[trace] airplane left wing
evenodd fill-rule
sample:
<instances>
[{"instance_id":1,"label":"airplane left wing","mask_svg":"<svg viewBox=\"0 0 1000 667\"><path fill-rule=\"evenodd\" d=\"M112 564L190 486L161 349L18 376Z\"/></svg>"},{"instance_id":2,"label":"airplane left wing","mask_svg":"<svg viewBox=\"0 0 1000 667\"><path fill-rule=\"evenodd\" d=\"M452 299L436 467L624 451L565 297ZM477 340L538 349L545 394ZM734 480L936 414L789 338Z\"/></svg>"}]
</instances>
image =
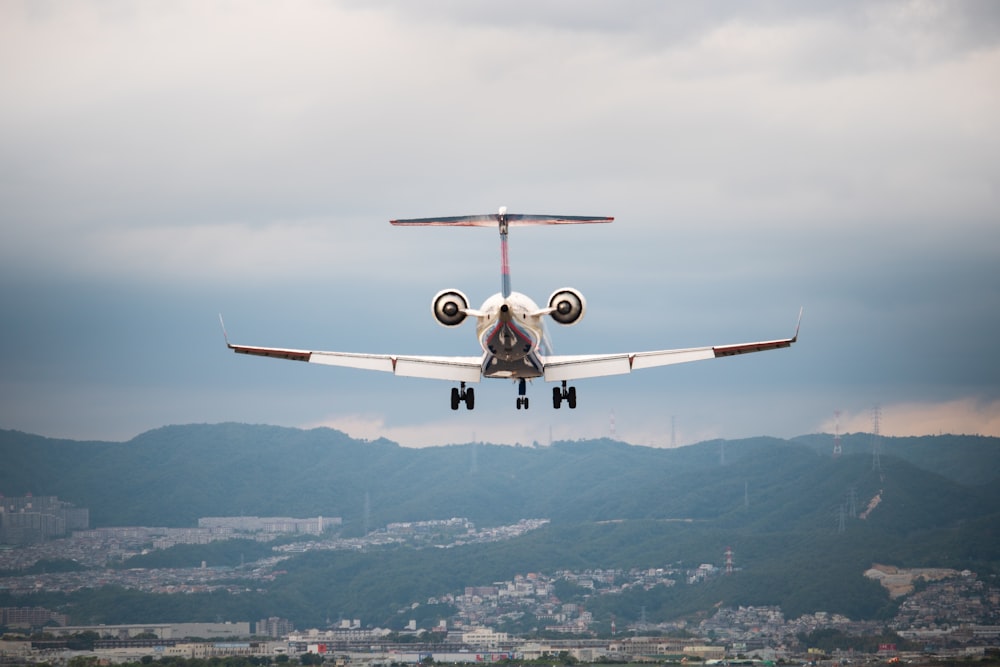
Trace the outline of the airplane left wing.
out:
<instances>
[{"instance_id":1,"label":"airplane left wing","mask_svg":"<svg viewBox=\"0 0 1000 667\"><path fill-rule=\"evenodd\" d=\"M236 353L306 362L318 364L387 372L400 376L466 382L479 382L481 375L482 357L448 357L393 355L317 351L237 345L226 342L227 346Z\"/></svg>"},{"instance_id":2,"label":"airplane left wing","mask_svg":"<svg viewBox=\"0 0 1000 667\"><path fill-rule=\"evenodd\" d=\"M481 378L483 357L433 356L420 356L352 353L238 345L230 343L221 314L220 321L227 347L236 353L358 369L390 372L398 376L445 380L463 382L478 382Z\"/></svg>"},{"instance_id":3,"label":"airplane left wing","mask_svg":"<svg viewBox=\"0 0 1000 667\"><path fill-rule=\"evenodd\" d=\"M629 373L635 370L669 365L789 347L798 340L799 324L791 338L766 341L706 347L613 354L548 356L543 358L544 377L545 381L562 381Z\"/></svg>"}]
</instances>

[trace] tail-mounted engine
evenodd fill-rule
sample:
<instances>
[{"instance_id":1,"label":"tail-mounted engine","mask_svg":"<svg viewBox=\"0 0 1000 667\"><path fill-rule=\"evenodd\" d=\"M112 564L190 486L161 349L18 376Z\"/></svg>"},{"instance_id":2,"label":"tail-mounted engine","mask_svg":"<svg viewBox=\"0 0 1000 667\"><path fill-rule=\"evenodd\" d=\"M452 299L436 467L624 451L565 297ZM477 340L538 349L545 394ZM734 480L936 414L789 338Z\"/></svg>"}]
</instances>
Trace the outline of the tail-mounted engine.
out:
<instances>
[{"instance_id":1,"label":"tail-mounted engine","mask_svg":"<svg viewBox=\"0 0 1000 667\"><path fill-rule=\"evenodd\" d=\"M461 291L454 289L445 289L434 296L432 303L432 312L438 323L446 327L454 327L460 325L465 319L467 315L466 311L469 307L468 298Z\"/></svg>"},{"instance_id":2,"label":"tail-mounted engine","mask_svg":"<svg viewBox=\"0 0 1000 667\"><path fill-rule=\"evenodd\" d=\"M558 323L564 325L573 325L582 319L586 309L586 301L582 294L574 288L560 288L549 297L548 306L553 309L550 316Z\"/></svg>"}]
</instances>

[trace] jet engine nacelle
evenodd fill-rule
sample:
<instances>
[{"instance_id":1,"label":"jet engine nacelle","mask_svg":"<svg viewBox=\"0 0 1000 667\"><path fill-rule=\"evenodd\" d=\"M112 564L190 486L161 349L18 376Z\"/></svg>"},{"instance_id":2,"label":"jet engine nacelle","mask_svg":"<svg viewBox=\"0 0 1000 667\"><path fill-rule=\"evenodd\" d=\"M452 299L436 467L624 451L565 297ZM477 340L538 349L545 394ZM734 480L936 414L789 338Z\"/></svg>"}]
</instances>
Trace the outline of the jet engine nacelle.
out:
<instances>
[{"instance_id":1,"label":"jet engine nacelle","mask_svg":"<svg viewBox=\"0 0 1000 667\"><path fill-rule=\"evenodd\" d=\"M586 301L582 294L576 289L567 287L555 291L548 300L548 306L553 309L550 315L560 325L573 325L581 320L586 310Z\"/></svg>"},{"instance_id":2,"label":"jet engine nacelle","mask_svg":"<svg viewBox=\"0 0 1000 667\"><path fill-rule=\"evenodd\" d=\"M469 307L469 301L465 294L455 289L445 289L434 296L432 303L432 312L438 323L446 327L454 327L460 325L465 319L467 315L466 311Z\"/></svg>"}]
</instances>

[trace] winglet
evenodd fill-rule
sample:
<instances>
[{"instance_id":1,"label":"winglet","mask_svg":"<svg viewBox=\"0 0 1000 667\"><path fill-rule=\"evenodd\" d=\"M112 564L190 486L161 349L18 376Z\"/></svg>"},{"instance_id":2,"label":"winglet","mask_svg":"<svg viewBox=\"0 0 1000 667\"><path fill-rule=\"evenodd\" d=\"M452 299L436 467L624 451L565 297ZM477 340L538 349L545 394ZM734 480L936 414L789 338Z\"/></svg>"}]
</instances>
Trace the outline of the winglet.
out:
<instances>
[{"instance_id":1,"label":"winglet","mask_svg":"<svg viewBox=\"0 0 1000 667\"><path fill-rule=\"evenodd\" d=\"M800 307L800 309L794 335L789 341L793 343L797 341L798 336L804 307Z\"/></svg>"},{"instance_id":2,"label":"winglet","mask_svg":"<svg viewBox=\"0 0 1000 667\"><path fill-rule=\"evenodd\" d=\"M220 312L219 317L220 323L226 344L229 349L233 349L234 346L229 342L228 335L225 327L223 318Z\"/></svg>"}]
</instances>

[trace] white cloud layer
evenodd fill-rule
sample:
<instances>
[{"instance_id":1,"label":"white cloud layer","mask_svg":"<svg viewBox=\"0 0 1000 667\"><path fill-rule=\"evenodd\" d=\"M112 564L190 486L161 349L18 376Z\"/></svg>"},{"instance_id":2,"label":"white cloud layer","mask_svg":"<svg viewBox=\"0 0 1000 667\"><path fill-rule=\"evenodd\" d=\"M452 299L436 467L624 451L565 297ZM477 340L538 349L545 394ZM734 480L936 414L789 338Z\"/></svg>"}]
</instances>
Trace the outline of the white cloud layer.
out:
<instances>
[{"instance_id":1,"label":"white cloud layer","mask_svg":"<svg viewBox=\"0 0 1000 667\"><path fill-rule=\"evenodd\" d=\"M1000 437L1000 400L986 400L970 397L941 402L909 402L874 406L866 411L843 414L839 420L841 432L873 432L875 413L878 414L879 434L898 437L945 434L979 435ZM822 431L835 432L837 420L831 419L823 424Z\"/></svg>"},{"instance_id":2,"label":"white cloud layer","mask_svg":"<svg viewBox=\"0 0 1000 667\"><path fill-rule=\"evenodd\" d=\"M0 305L11 321L0 337L0 376L11 378L0 424L42 432L72 432L74 422L88 437L158 426L160 420L246 419L299 424L347 422L360 432L420 445L461 436L471 419L443 423L412 404L412 386L383 378L387 400L331 410L297 386L314 379L249 360L240 371L205 341L220 309L249 343L408 353L475 353L473 337L437 329L427 318L427 300L441 287L461 287L478 303L497 287L496 239L484 231L392 230L389 218L488 212L503 204L516 211L616 215L608 229L530 230L511 238L515 287L539 299L559 285L573 284L589 296L587 322L554 337L565 352L617 351L721 343L783 334L787 314L806 306L802 340L794 350L722 370L664 371L591 389L608 407L553 428L555 439L605 433L611 398L618 399L623 439L659 444L776 432L782 416L802 432L822 423L846 394L858 416L877 401L886 407L886 428L992 432L1000 390L993 336L1000 325L1000 85L1000 7L991 1L784 2L552 2L468 3L455 0L335 2L26 2L0 2ZM476 419L506 442L546 441L549 418L515 427L503 408L481 404ZM663 384L684 400L679 436L627 406L653 403ZM95 384L108 401L137 402L114 426L92 420ZM229 393L253 389L238 406L188 401L196 391ZM780 399L795 403L795 416L771 408ZM330 386L353 382L331 370ZM85 401L50 402L78 391ZM300 396L297 402L274 400L275 392Z\"/></svg>"}]
</instances>

